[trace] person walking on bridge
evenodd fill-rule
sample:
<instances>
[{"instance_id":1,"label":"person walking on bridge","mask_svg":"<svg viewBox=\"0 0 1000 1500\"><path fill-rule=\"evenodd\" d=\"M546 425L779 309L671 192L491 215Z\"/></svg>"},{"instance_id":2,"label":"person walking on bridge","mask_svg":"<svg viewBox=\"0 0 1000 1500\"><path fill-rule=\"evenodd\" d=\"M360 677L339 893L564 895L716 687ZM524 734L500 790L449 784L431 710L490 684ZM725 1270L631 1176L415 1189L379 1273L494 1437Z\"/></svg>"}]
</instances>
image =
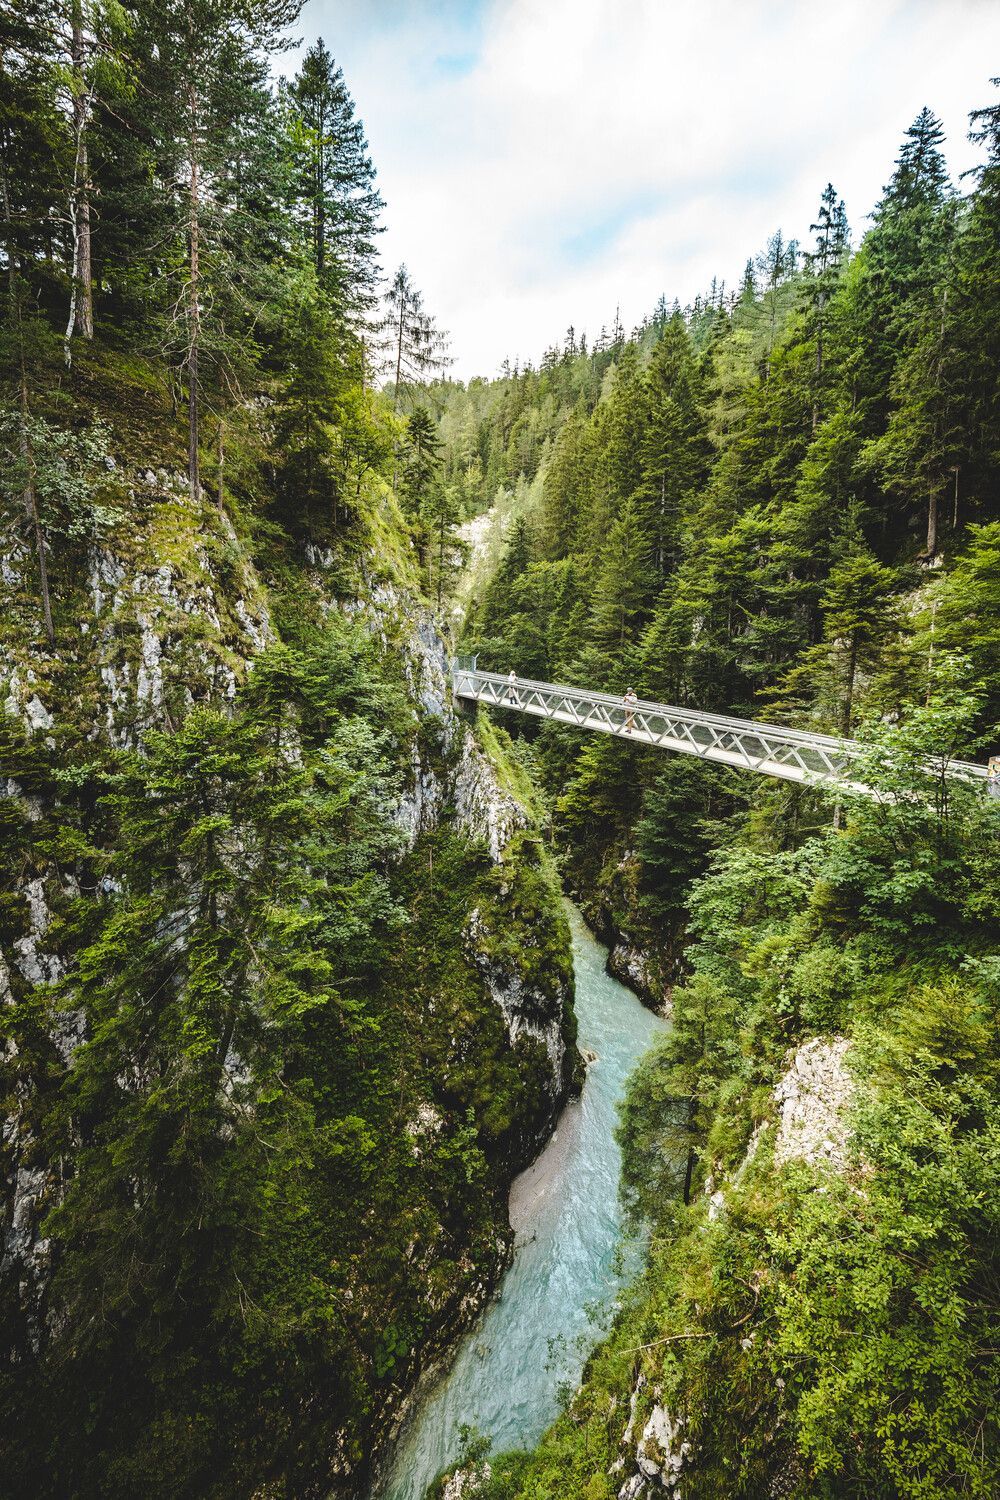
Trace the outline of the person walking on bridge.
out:
<instances>
[{"instance_id":1,"label":"person walking on bridge","mask_svg":"<svg viewBox=\"0 0 1000 1500\"><path fill-rule=\"evenodd\" d=\"M634 727L634 710L638 700L634 690L630 687L624 696L623 700L626 711L624 729L626 733L631 733Z\"/></svg>"},{"instance_id":2,"label":"person walking on bridge","mask_svg":"<svg viewBox=\"0 0 1000 1500\"><path fill-rule=\"evenodd\" d=\"M507 681L507 703L520 708L519 696L517 690L517 677L514 671L511 669Z\"/></svg>"}]
</instances>

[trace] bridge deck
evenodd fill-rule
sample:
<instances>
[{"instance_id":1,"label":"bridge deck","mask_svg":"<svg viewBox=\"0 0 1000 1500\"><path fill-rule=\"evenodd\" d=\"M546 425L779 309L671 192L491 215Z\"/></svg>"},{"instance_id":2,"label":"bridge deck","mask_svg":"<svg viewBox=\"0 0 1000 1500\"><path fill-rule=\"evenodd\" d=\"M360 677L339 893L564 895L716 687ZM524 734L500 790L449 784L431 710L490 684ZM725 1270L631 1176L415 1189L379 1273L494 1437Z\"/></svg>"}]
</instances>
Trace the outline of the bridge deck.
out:
<instances>
[{"instance_id":1,"label":"bridge deck","mask_svg":"<svg viewBox=\"0 0 1000 1500\"><path fill-rule=\"evenodd\" d=\"M811 783L830 783L862 794L875 795L852 774L859 760L871 753L861 742L640 700L631 708L631 720L621 697L562 685L520 679L512 686L503 674L484 672L460 658L452 671L455 696L561 722L787 780ZM957 759L948 763L947 774L965 780L986 782L986 767Z\"/></svg>"}]
</instances>

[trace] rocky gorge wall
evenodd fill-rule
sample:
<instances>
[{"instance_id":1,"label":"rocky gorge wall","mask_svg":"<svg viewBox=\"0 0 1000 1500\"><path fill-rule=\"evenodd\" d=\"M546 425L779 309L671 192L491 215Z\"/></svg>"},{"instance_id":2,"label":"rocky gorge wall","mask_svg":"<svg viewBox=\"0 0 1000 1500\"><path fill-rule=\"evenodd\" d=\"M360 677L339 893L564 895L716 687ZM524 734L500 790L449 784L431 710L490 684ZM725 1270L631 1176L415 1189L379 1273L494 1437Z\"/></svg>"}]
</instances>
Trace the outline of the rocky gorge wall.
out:
<instances>
[{"instance_id":1,"label":"rocky gorge wall","mask_svg":"<svg viewBox=\"0 0 1000 1500\"><path fill-rule=\"evenodd\" d=\"M481 1305L506 1255L505 1182L547 1135L570 1085L574 1057L571 966L555 883L533 837L531 815L516 793L510 771L452 704L445 644L403 565L355 559L346 581L343 559L320 545L286 547L280 591L224 515L190 503L179 476L147 470L123 477L128 496L126 523L88 549L73 578L73 627L60 629L56 650L45 648L31 599L31 559L17 543L7 545L0 568L14 608L0 637L0 703L5 711L0 815L18 826L17 856L4 868L0 930L0 999L3 1127L0 1283L7 1345L3 1358L17 1391L18 1370L43 1360L65 1314L49 1292L61 1248L46 1227L74 1165L46 1154L47 1107L89 1036L86 1015L73 1006L73 950L64 916L81 897L81 863L53 848L60 817L60 774L82 751L93 757L142 747L146 733L177 730L196 704L230 710L259 661L282 642L289 584L321 633L324 619L362 629L402 694L407 722L393 750L399 766L392 821L399 841L386 856L389 882L419 904L421 862L443 847L456 874L448 954L457 994L427 994L428 1053L441 1047L441 1063L425 1060L407 1131L417 1171L422 1154L445 1155L478 1136L489 1184L482 1223L466 1234L460 1217L435 1208L447 1229L428 1227L400 1271L421 1322L421 1337L394 1334L393 1356L359 1354L378 1403L365 1398L343 1441L332 1440L330 1458L315 1460L338 1492L352 1495L392 1411L423 1365ZM479 1057L501 1070L504 1118L486 1120L488 1103L471 1080ZM402 948L393 980L418 990L425 981L420 958ZM47 1038L25 1050L22 1031L26 1015L42 1016ZM362 1318L377 1349L379 1317L377 1277ZM414 933L430 920L414 908L408 920ZM114 905L113 882L94 893ZM86 836L102 837L96 815ZM287 755L299 756L292 730Z\"/></svg>"}]
</instances>

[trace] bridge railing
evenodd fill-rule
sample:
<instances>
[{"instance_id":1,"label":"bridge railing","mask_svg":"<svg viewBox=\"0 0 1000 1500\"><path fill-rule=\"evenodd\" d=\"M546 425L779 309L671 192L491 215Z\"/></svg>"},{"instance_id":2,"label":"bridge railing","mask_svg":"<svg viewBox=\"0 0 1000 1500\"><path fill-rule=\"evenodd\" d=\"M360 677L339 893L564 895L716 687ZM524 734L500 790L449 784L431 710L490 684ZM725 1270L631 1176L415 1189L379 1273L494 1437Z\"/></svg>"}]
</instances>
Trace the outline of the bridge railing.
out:
<instances>
[{"instance_id":1,"label":"bridge railing","mask_svg":"<svg viewBox=\"0 0 1000 1500\"><path fill-rule=\"evenodd\" d=\"M871 795L870 789L857 780L859 762L871 755L871 748L859 742L818 733L661 704L641 699L627 706L621 696L521 678L512 684L504 674L478 671L475 656L457 657L452 675L456 695L614 735L782 778L805 782L826 782ZM949 761L947 775L971 781L985 781L987 768L966 761Z\"/></svg>"}]
</instances>

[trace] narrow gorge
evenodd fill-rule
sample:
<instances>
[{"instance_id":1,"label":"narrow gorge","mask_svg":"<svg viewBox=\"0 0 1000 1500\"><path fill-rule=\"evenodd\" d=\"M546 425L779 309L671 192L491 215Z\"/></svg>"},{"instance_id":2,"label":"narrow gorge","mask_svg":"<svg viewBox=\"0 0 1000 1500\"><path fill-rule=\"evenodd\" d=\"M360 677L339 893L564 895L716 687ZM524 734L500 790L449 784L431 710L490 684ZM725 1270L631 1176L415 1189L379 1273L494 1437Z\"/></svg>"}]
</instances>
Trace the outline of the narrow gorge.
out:
<instances>
[{"instance_id":1,"label":"narrow gorge","mask_svg":"<svg viewBox=\"0 0 1000 1500\"><path fill-rule=\"evenodd\" d=\"M630 1073L664 1023L606 974L607 952L592 939L578 913L570 907L580 1047L588 1066L580 1097L567 1104L546 1147L512 1185L508 1211L515 1237L513 1258L486 1313L467 1334L445 1373L419 1394L415 1409L401 1432L388 1476L375 1493L379 1500L423 1500L431 1481L476 1442L485 1440L501 1450L537 1442L558 1411L562 1392L576 1385L592 1347L607 1327L619 1294L641 1260L641 1245L623 1239L618 1200L620 1156L616 1140L617 1109Z\"/></svg>"},{"instance_id":2,"label":"narrow gorge","mask_svg":"<svg viewBox=\"0 0 1000 1500\"><path fill-rule=\"evenodd\" d=\"M0 0L0 1497L18 1500L990 1500L1000 1493L1000 324L1000 103L982 65L994 20L903 0L890 27L847 43L852 13L738 6L714 35L692 11L691 95L663 83L681 22L669 6L329 5L323 0ZM769 749L737 756L648 731L648 714L825 747L836 774L789 779ZM784 85L760 41L806 37L827 57L827 23L853 62L850 111ZM911 68L968 117L907 104L886 136ZM529 714L530 684L599 705L593 713ZM497 692L475 703L452 670L472 656ZM385 169L379 178L351 90L356 78ZM797 238L764 217L780 202L801 227ZM601 325L624 281L637 305ZM851 202L821 177L842 160ZM329 21L352 78L318 34Z\"/></svg>"}]
</instances>

